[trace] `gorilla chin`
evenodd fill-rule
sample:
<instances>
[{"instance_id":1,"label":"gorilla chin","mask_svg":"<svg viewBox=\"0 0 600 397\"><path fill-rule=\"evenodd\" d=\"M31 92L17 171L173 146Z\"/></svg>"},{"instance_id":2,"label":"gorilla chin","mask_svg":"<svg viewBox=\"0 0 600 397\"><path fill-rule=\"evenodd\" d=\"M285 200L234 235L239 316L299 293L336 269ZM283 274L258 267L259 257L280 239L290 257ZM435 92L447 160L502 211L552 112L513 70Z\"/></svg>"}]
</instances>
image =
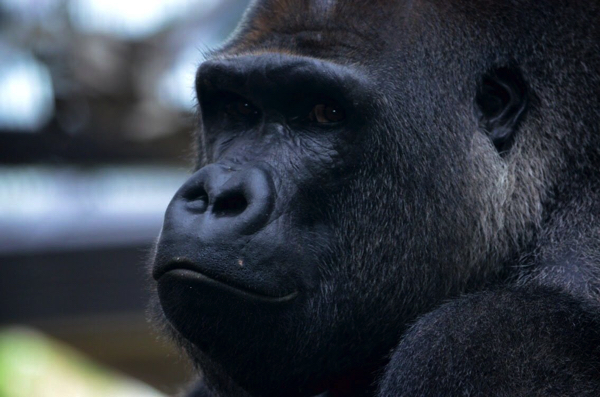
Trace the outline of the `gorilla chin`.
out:
<instances>
[{"instance_id":1,"label":"gorilla chin","mask_svg":"<svg viewBox=\"0 0 600 397\"><path fill-rule=\"evenodd\" d=\"M239 343L249 343L247 331L254 328L253 324L277 323L279 318L294 310L293 306L298 295L297 291L281 297L269 296L238 288L206 276L196 271L183 268L174 268L158 277L158 294L165 316L174 328L185 338L204 351L210 351L218 357L222 355L228 356L228 352L221 352L220 349L226 349ZM191 322L190 312L197 314ZM238 361L244 353L235 356ZM228 331L223 333L222 327Z\"/></svg>"},{"instance_id":2,"label":"gorilla chin","mask_svg":"<svg viewBox=\"0 0 600 397\"><path fill-rule=\"evenodd\" d=\"M157 275L157 290L164 315L177 334L176 338L183 338L194 346L192 356L197 349L220 363L235 380L246 389L254 391L261 395L277 395L280 391L290 387L290 384L281 384L281 378L271 380L267 375L256 385L257 379L244 379L247 370L246 365L252 365L259 358L264 361L264 373L273 373L268 367L277 363L282 366L292 364L295 360L286 360L281 363L279 358L282 353L286 356L292 355L293 340L283 342L282 333L289 333L294 324L289 323L288 318L296 318L299 324L302 302L306 300L296 291L280 296L264 294L255 290L238 288L227 281L219 281L203 274L188 262L177 262L165 267L165 272ZM253 347L257 335L271 341L280 348L255 351ZM291 390L286 395L294 395Z\"/></svg>"}]
</instances>

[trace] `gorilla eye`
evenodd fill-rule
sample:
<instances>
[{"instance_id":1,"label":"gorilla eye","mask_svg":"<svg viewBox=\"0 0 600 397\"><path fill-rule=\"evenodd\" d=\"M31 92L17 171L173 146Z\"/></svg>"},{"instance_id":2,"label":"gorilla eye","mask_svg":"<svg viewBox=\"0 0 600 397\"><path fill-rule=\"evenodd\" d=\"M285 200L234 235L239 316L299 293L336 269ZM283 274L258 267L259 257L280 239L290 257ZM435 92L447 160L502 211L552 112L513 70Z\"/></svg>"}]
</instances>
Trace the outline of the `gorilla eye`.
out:
<instances>
[{"instance_id":1,"label":"gorilla eye","mask_svg":"<svg viewBox=\"0 0 600 397\"><path fill-rule=\"evenodd\" d=\"M251 104L247 101L242 99L234 99L234 100L227 102L224 107L225 113L232 117L242 119L258 115L258 110Z\"/></svg>"},{"instance_id":2,"label":"gorilla eye","mask_svg":"<svg viewBox=\"0 0 600 397\"><path fill-rule=\"evenodd\" d=\"M342 121L345 119L345 112L343 108L336 104L317 104L311 111L309 115L309 120L314 122L321 123L334 123Z\"/></svg>"}]
</instances>

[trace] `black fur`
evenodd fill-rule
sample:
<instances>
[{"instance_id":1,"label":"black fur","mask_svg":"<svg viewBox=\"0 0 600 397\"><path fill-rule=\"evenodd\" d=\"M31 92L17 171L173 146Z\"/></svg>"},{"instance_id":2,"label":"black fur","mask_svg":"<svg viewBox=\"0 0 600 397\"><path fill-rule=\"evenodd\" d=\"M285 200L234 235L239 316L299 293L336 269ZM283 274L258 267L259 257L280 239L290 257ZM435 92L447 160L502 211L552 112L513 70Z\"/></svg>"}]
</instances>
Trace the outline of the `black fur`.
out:
<instances>
[{"instance_id":1,"label":"black fur","mask_svg":"<svg viewBox=\"0 0 600 397\"><path fill-rule=\"evenodd\" d=\"M315 396L322 392L331 397L500 395L600 396L600 23L600 3L580 0L420 0L256 0L232 39L199 68L197 82L199 106L198 169L171 202L157 247L153 271L157 287L156 318L183 347L203 374L203 381L190 396ZM334 122L322 122L324 109Z\"/></svg>"}]
</instances>

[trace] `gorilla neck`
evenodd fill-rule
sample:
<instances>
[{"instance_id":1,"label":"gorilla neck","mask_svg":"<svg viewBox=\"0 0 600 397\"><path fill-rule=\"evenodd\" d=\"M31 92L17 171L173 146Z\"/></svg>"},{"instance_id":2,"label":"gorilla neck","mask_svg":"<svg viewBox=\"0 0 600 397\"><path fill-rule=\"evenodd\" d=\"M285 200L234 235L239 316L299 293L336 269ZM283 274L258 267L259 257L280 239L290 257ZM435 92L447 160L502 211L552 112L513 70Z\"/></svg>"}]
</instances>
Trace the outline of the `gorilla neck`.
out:
<instances>
[{"instance_id":1,"label":"gorilla neck","mask_svg":"<svg viewBox=\"0 0 600 397\"><path fill-rule=\"evenodd\" d=\"M327 390L326 397L364 397L374 395L375 391L373 386L376 380L376 374L384 365L380 365L356 369L347 372L339 377L324 380L318 389L323 389Z\"/></svg>"},{"instance_id":2,"label":"gorilla neck","mask_svg":"<svg viewBox=\"0 0 600 397\"><path fill-rule=\"evenodd\" d=\"M387 364L389 360L387 359L376 364L366 365L363 367L350 370L339 376L324 379L316 385L310 395L317 397L367 397L376 395L376 381L381 371ZM204 374L204 378L206 382L215 393L219 396L254 397L256 395L247 392L240 387L216 364L208 359L204 355L188 345L194 352L196 364Z\"/></svg>"}]
</instances>

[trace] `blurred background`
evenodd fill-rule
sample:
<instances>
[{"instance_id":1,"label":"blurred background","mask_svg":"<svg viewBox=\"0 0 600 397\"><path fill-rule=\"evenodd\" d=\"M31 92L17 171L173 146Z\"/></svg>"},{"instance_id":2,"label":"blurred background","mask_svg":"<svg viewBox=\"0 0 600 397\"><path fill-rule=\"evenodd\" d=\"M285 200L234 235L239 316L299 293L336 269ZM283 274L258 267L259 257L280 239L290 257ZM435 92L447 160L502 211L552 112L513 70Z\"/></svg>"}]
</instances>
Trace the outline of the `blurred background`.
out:
<instances>
[{"instance_id":1,"label":"blurred background","mask_svg":"<svg viewBox=\"0 0 600 397\"><path fill-rule=\"evenodd\" d=\"M159 232L165 207L191 167L194 101L193 84L194 72L207 50L219 45L233 31L247 4L247 0L147 0L140 2L125 0L0 0L0 397L117 395L134 396L173 394L192 376L186 361L151 329L145 314L148 299L146 262L151 244ZM135 378L150 387L144 392L84 394L88 383L98 391L113 379L124 384ZM81 380L56 383L61 371ZM97 383L86 380L81 368L87 368ZM66 390L74 384L80 385L79 391Z\"/></svg>"}]
</instances>

